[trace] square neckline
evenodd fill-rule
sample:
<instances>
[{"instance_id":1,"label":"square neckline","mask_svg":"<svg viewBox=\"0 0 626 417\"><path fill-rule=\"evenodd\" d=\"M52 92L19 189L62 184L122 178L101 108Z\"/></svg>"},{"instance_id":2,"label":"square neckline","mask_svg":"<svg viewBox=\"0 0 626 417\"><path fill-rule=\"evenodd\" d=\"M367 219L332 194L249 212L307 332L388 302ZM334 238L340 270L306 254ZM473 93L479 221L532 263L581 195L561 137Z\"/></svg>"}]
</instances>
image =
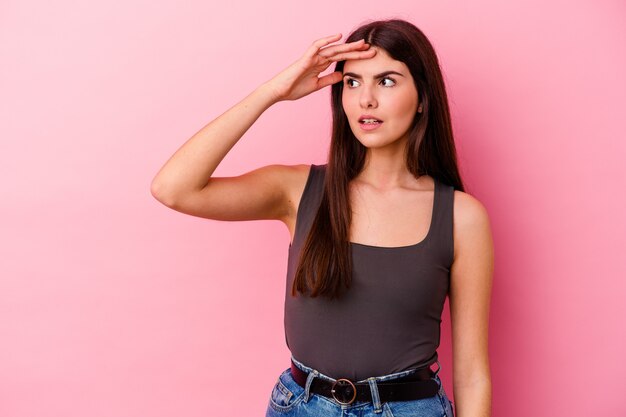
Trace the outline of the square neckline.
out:
<instances>
[{"instance_id":1,"label":"square neckline","mask_svg":"<svg viewBox=\"0 0 626 417\"><path fill-rule=\"evenodd\" d=\"M420 246L429 240L433 232L435 220L436 212L438 208L438 203L440 191L440 186L438 182L437 178L433 177L434 185L434 193L433 197L432 210L430 218L429 227L426 236L420 241L416 243L410 245L400 246L381 246L369 245L361 243L349 241L349 245L354 248L358 248L378 250L394 250L411 249Z\"/></svg>"},{"instance_id":2,"label":"square neckline","mask_svg":"<svg viewBox=\"0 0 626 417\"><path fill-rule=\"evenodd\" d=\"M441 191L441 185L436 177L432 177L434 182L434 192L431 216L428 230L426 236L420 241L414 244L402 246L396 246L390 247L369 245L356 242L348 241L349 246L354 249L359 248L366 250L379 250L384 251L403 250L416 248L422 245L431 239L435 225L436 216L439 205ZM300 222L302 200L310 187L314 173L313 170L320 167L325 177L326 171L326 164L322 165L310 164L310 168L300 202L297 209L296 218L295 232L297 235L297 228ZM294 242L289 242L288 250L291 251L294 246Z\"/></svg>"}]
</instances>

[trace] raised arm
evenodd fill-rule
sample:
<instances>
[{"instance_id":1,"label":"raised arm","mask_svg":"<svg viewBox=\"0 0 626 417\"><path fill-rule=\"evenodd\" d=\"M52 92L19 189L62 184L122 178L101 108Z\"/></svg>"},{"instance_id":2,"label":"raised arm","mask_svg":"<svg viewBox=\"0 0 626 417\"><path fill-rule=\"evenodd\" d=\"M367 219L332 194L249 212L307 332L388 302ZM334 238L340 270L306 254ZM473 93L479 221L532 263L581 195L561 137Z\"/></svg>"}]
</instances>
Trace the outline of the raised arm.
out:
<instances>
[{"instance_id":1,"label":"raised arm","mask_svg":"<svg viewBox=\"0 0 626 417\"><path fill-rule=\"evenodd\" d=\"M264 83L241 101L202 128L177 150L156 175L151 184L151 193L158 201L175 210L196 216L219 220L283 219L293 212L293 190L298 188L302 175L302 166L268 165L236 177L212 177L216 168L230 150L265 110L278 101L295 100L342 80L342 73L336 72L318 77L332 62L347 59L370 58L377 52L361 41L344 44L326 46L340 38L339 34L317 40L310 45L304 55L272 79Z\"/></svg>"},{"instance_id":2,"label":"raised arm","mask_svg":"<svg viewBox=\"0 0 626 417\"><path fill-rule=\"evenodd\" d=\"M278 100L274 92L269 85L263 84L237 104L205 126L178 149L157 174L151 183L151 193L160 202L171 208L191 215L219 220L246 220L262 218L277 218L286 210L286 195L283 185L287 182L282 178L290 172L287 166L273 165L260 168L240 176L225 178L212 178L213 172L226 155L263 112Z\"/></svg>"}]
</instances>

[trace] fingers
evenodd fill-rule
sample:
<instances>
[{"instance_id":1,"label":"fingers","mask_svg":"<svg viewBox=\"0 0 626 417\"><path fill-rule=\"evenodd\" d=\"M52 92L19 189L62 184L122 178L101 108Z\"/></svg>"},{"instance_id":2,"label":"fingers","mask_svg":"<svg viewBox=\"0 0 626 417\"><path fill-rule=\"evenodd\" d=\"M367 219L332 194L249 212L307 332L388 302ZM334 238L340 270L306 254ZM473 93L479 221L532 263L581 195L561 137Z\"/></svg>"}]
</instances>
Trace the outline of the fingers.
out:
<instances>
[{"instance_id":1,"label":"fingers","mask_svg":"<svg viewBox=\"0 0 626 417\"><path fill-rule=\"evenodd\" d=\"M310 57L317 55L326 58L328 58L340 52L346 52L361 49L366 49L370 46L364 43L363 38L356 41L342 44L329 46L323 49L322 48L333 42L335 42L341 38L342 34L338 32L338 34L333 35L319 39L313 42L311 46L307 51L306 55ZM366 57L370 57L370 55L366 55Z\"/></svg>"},{"instance_id":2,"label":"fingers","mask_svg":"<svg viewBox=\"0 0 626 417\"><path fill-rule=\"evenodd\" d=\"M356 41L343 44L330 46L317 52L317 55L325 58L331 61L338 61L350 59L357 59L370 58L374 56L376 52L374 49L369 49L370 45L366 43L361 39Z\"/></svg>"},{"instance_id":3,"label":"fingers","mask_svg":"<svg viewBox=\"0 0 626 417\"><path fill-rule=\"evenodd\" d=\"M334 72L319 78L318 81L318 89L324 88L325 87L336 83L342 80L343 76L341 72L337 71L335 72Z\"/></svg>"},{"instance_id":4,"label":"fingers","mask_svg":"<svg viewBox=\"0 0 626 417\"><path fill-rule=\"evenodd\" d=\"M325 58L331 61L340 61L352 59L364 59L371 58L377 53L376 49L369 49L365 51L351 51L340 53L336 53Z\"/></svg>"},{"instance_id":5,"label":"fingers","mask_svg":"<svg viewBox=\"0 0 626 417\"><path fill-rule=\"evenodd\" d=\"M313 43L307 52L311 56L318 52L319 49L324 46L328 44L336 41L340 39L342 35L343 34L339 33L334 35L333 35L319 39L313 42Z\"/></svg>"},{"instance_id":6,"label":"fingers","mask_svg":"<svg viewBox=\"0 0 626 417\"><path fill-rule=\"evenodd\" d=\"M327 44L335 41L340 39L342 35L343 34L339 33L334 35L333 35L319 39L313 42L313 46L319 48Z\"/></svg>"},{"instance_id":7,"label":"fingers","mask_svg":"<svg viewBox=\"0 0 626 417\"><path fill-rule=\"evenodd\" d=\"M353 42L338 45L334 45L323 49L318 51L317 54L324 57L328 57L339 52L343 52L347 51L361 48L365 46L364 42L361 38L360 40Z\"/></svg>"}]
</instances>

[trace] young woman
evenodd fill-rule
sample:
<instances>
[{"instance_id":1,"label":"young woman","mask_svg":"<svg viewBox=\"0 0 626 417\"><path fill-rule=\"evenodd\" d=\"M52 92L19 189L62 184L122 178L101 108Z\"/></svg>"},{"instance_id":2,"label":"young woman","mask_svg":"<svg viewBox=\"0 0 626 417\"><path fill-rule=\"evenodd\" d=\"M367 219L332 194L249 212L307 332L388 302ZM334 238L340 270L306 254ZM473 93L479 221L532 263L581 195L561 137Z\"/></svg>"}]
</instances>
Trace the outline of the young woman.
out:
<instances>
[{"instance_id":1,"label":"young woman","mask_svg":"<svg viewBox=\"0 0 626 417\"><path fill-rule=\"evenodd\" d=\"M180 212L216 220L282 220L291 234L285 302L285 333L292 364L279 375L270 397L266 416L377 416L488 417L491 412L491 383L488 356L488 317L493 265L493 244L485 206L465 191L458 169L446 93L436 53L425 35L410 22L394 19L367 23L353 32L343 44L331 44L342 38L340 34L316 40L298 60L199 131L171 157L153 180L151 192L158 201ZM333 128L328 163L321 165L269 165L233 178L212 177L214 170L233 146L264 111L276 102L300 98L331 85ZM441 313L447 295L450 301L453 351L454 407L442 386L437 350L440 340ZM335 72L318 77L334 61Z\"/></svg>"}]
</instances>

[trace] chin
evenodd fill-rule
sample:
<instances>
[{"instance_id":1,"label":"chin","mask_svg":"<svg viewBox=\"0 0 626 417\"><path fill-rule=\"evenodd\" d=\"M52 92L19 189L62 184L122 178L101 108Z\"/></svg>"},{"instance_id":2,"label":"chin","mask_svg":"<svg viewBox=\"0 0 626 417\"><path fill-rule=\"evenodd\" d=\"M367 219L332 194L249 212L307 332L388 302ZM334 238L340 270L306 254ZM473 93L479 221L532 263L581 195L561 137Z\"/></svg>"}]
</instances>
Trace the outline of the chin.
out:
<instances>
[{"instance_id":1,"label":"chin","mask_svg":"<svg viewBox=\"0 0 626 417\"><path fill-rule=\"evenodd\" d=\"M364 147L369 148L379 148L390 145L397 141L397 139L380 138L373 137L361 138L357 137L357 139Z\"/></svg>"}]
</instances>

